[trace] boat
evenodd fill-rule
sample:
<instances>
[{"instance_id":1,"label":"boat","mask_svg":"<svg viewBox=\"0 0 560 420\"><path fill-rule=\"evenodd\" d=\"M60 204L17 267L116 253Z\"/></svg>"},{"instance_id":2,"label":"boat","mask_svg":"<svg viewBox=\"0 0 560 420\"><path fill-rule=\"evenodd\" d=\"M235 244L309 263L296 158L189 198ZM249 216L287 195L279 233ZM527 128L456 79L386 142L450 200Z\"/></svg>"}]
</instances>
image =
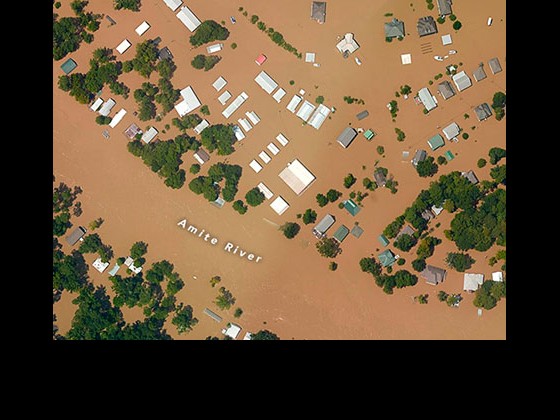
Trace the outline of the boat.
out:
<instances>
[{"instance_id":1,"label":"boat","mask_svg":"<svg viewBox=\"0 0 560 420\"><path fill-rule=\"evenodd\" d=\"M230 20L232 24L235 24L236 23L236 19L232 16L230 16Z\"/></svg>"},{"instance_id":2,"label":"boat","mask_svg":"<svg viewBox=\"0 0 560 420\"><path fill-rule=\"evenodd\" d=\"M449 50L448 54L451 55L453 55L457 53L457 51L455 50Z\"/></svg>"},{"instance_id":3,"label":"boat","mask_svg":"<svg viewBox=\"0 0 560 420\"><path fill-rule=\"evenodd\" d=\"M439 56L435 55L437 56L434 56L434 59L437 61L443 61L444 59L443 57Z\"/></svg>"},{"instance_id":4,"label":"boat","mask_svg":"<svg viewBox=\"0 0 560 420\"><path fill-rule=\"evenodd\" d=\"M491 26L493 21L492 17L489 17L487 21L487 25L490 26Z\"/></svg>"},{"instance_id":5,"label":"boat","mask_svg":"<svg viewBox=\"0 0 560 420\"><path fill-rule=\"evenodd\" d=\"M358 57L355 57L355 61L357 65L361 65L362 63Z\"/></svg>"}]
</instances>

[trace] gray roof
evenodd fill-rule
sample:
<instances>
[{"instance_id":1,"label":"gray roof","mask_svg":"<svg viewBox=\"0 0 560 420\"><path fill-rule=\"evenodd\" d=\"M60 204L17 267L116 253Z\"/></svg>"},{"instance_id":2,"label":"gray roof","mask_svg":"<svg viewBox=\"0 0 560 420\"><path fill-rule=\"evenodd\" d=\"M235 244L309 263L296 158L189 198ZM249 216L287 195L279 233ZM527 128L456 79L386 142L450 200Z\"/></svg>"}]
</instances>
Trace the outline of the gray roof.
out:
<instances>
[{"instance_id":1,"label":"gray roof","mask_svg":"<svg viewBox=\"0 0 560 420\"><path fill-rule=\"evenodd\" d=\"M464 70L459 73L455 74L452 78L458 90L461 91L471 86L472 82Z\"/></svg>"},{"instance_id":2,"label":"gray roof","mask_svg":"<svg viewBox=\"0 0 560 420\"><path fill-rule=\"evenodd\" d=\"M472 170L471 170L467 172L462 172L461 175L466 178L473 184L477 184L479 181L478 179Z\"/></svg>"},{"instance_id":3,"label":"gray roof","mask_svg":"<svg viewBox=\"0 0 560 420\"><path fill-rule=\"evenodd\" d=\"M492 115L492 112L490 107L487 103L483 103L474 108L474 111L479 121L482 121L488 118Z\"/></svg>"},{"instance_id":4,"label":"gray roof","mask_svg":"<svg viewBox=\"0 0 560 420\"><path fill-rule=\"evenodd\" d=\"M348 147L357 135L357 131L354 128L350 127L346 127L340 135L338 136L337 141L340 144L345 148Z\"/></svg>"},{"instance_id":5,"label":"gray roof","mask_svg":"<svg viewBox=\"0 0 560 420\"><path fill-rule=\"evenodd\" d=\"M352 229L350 233L357 238L358 238L363 234L364 230L360 227L357 225L355 225Z\"/></svg>"},{"instance_id":6,"label":"gray roof","mask_svg":"<svg viewBox=\"0 0 560 420\"><path fill-rule=\"evenodd\" d=\"M172 59L173 57L172 53L171 52L168 47L163 47L163 48L159 50L158 57L161 60L168 59Z\"/></svg>"},{"instance_id":7,"label":"gray roof","mask_svg":"<svg viewBox=\"0 0 560 420\"><path fill-rule=\"evenodd\" d=\"M421 17L418 21L417 26L417 30L420 37L422 37L428 35L437 33L437 26L435 21L433 17L431 16L424 16L426 17Z\"/></svg>"},{"instance_id":8,"label":"gray roof","mask_svg":"<svg viewBox=\"0 0 560 420\"><path fill-rule=\"evenodd\" d=\"M450 82L448 81L444 81L438 84L438 90L444 99L446 100L455 95L455 92Z\"/></svg>"},{"instance_id":9,"label":"gray roof","mask_svg":"<svg viewBox=\"0 0 560 420\"><path fill-rule=\"evenodd\" d=\"M440 15L450 15L452 12L451 6L452 2L452 0L437 0L438 9Z\"/></svg>"},{"instance_id":10,"label":"gray roof","mask_svg":"<svg viewBox=\"0 0 560 420\"><path fill-rule=\"evenodd\" d=\"M446 270L441 268L430 265L427 265L424 270L419 275L424 278L428 284L436 285L439 283L444 281L446 274Z\"/></svg>"},{"instance_id":11,"label":"gray roof","mask_svg":"<svg viewBox=\"0 0 560 420\"><path fill-rule=\"evenodd\" d=\"M452 123L445 127L442 130L445 136L448 140L450 140L455 137L460 133L460 127L454 122L452 122Z\"/></svg>"},{"instance_id":12,"label":"gray roof","mask_svg":"<svg viewBox=\"0 0 560 420\"><path fill-rule=\"evenodd\" d=\"M337 241L341 243L348 235L350 231L345 225L341 225L335 232L333 235L333 238L337 240Z\"/></svg>"},{"instance_id":13,"label":"gray roof","mask_svg":"<svg viewBox=\"0 0 560 420\"><path fill-rule=\"evenodd\" d=\"M413 235L415 231L411 226L407 224L407 225L403 227L399 233L397 235L395 239L397 239L401 236L405 234L412 236Z\"/></svg>"},{"instance_id":14,"label":"gray roof","mask_svg":"<svg viewBox=\"0 0 560 420\"><path fill-rule=\"evenodd\" d=\"M386 177L381 171L377 170L376 170L373 175L374 179L379 187L381 187L385 186L386 182Z\"/></svg>"},{"instance_id":15,"label":"gray roof","mask_svg":"<svg viewBox=\"0 0 560 420\"><path fill-rule=\"evenodd\" d=\"M70 245L74 245L86 232L85 228L79 226L71 232L66 238L67 243Z\"/></svg>"},{"instance_id":16,"label":"gray roof","mask_svg":"<svg viewBox=\"0 0 560 420\"><path fill-rule=\"evenodd\" d=\"M361 120L369 116L369 112L366 110L365 110L357 114L356 115L357 119L360 120Z\"/></svg>"},{"instance_id":17,"label":"gray roof","mask_svg":"<svg viewBox=\"0 0 560 420\"><path fill-rule=\"evenodd\" d=\"M202 149L198 149L198 151L193 154L197 156L203 161L206 162L210 160L210 156L209 155L206 151Z\"/></svg>"},{"instance_id":18,"label":"gray roof","mask_svg":"<svg viewBox=\"0 0 560 420\"><path fill-rule=\"evenodd\" d=\"M501 72L502 70L501 66L497 57L490 59L489 62L488 62L492 72L494 74Z\"/></svg>"},{"instance_id":19,"label":"gray roof","mask_svg":"<svg viewBox=\"0 0 560 420\"><path fill-rule=\"evenodd\" d=\"M433 213L430 209L425 209L421 214L421 216L424 220L429 221L433 218L435 217Z\"/></svg>"},{"instance_id":20,"label":"gray roof","mask_svg":"<svg viewBox=\"0 0 560 420\"><path fill-rule=\"evenodd\" d=\"M385 32L385 36L389 38L402 37L406 36L405 35L404 26L404 22L397 20L399 19L393 18L391 21L384 24Z\"/></svg>"},{"instance_id":21,"label":"gray roof","mask_svg":"<svg viewBox=\"0 0 560 420\"><path fill-rule=\"evenodd\" d=\"M325 233L335 222L335 218L331 215L330 214L326 214L313 229L313 233L317 235L321 235Z\"/></svg>"},{"instance_id":22,"label":"gray roof","mask_svg":"<svg viewBox=\"0 0 560 420\"><path fill-rule=\"evenodd\" d=\"M486 78L487 76L482 65L480 65L473 73L473 75L474 79L478 82Z\"/></svg>"},{"instance_id":23,"label":"gray roof","mask_svg":"<svg viewBox=\"0 0 560 420\"><path fill-rule=\"evenodd\" d=\"M427 153L425 150L421 149L420 149L416 151L416 152L413 159L412 160L412 164L416 167L418 163L426 159L427 157Z\"/></svg>"},{"instance_id":24,"label":"gray roof","mask_svg":"<svg viewBox=\"0 0 560 420\"><path fill-rule=\"evenodd\" d=\"M314 1L312 2L311 11L311 18L316 20L320 23L324 23L326 18L326 2L318 2Z\"/></svg>"}]
</instances>

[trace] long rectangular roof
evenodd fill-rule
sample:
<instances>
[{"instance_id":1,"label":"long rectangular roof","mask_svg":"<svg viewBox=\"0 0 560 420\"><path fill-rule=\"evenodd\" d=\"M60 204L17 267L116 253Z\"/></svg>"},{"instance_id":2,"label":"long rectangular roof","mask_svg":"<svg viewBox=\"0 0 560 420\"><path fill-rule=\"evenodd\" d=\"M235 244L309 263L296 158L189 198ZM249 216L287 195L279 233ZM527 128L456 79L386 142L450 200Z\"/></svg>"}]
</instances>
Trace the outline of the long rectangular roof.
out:
<instances>
[{"instance_id":1,"label":"long rectangular roof","mask_svg":"<svg viewBox=\"0 0 560 420\"><path fill-rule=\"evenodd\" d=\"M112 109L116 103L113 99L110 99L104 103L98 112L99 112L100 115L104 116L108 116Z\"/></svg>"},{"instance_id":2,"label":"long rectangular roof","mask_svg":"<svg viewBox=\"0 0 560 420\"><path fill-rule=\"evenodd\" d=\"M127 39L124 39L116 48L117 51L121 54L123 54L129 47L130 49L131 44Z\"/></svg>"},{"instance_id":3,"label":"long rectangular roof","mask_svg":"<svg viewBox=\"0 0 560 420\"><path fill-rule=\"evenodd\" d=\"M318 130L326 119L331 111L330 110L329 108L322 104L320 104L315 111L311 117L308 121L308 124Z\"/></svg>"},{"instance_id":4,"label":"long rectangular roof","mask_svg":"<svg viewBox=\"0 0 560 420\"><path fill-rule=\"evenodd\" d=\"M488 62L492 72L494 74L501 72L502 70L501 66L497 57L490 59L489 62Z\"/></svg>"},{"instance_id":5,"label":"long rectangular roof","mask_svg":"<svg viewBox=\"0 0 560 420\"><path fill-rule=\"evenodd\" d=\"M251 130L252 129L252 125L250 124L246 118L240 118L239 120L238 118L239 125L247 132Z\"/></svg>"},{"instance_id":6,"label":"long rectangular roof","mask_svg":"<svg viewBox=\"0 0 560 420\"><path fill-rule=\"evenodd\" d=\"M311 7L311 19L313 19L320 23L324 23L326 18L326 2L321 2L313 1Z\"/></svg>"},{"instance_id":7,"label":"long rectangular roof","mask_svg":"<svg viewBox=\"0 0 560 420\"><path fill-rule=\"evenodd\" d=\"M278 86L278 85L266 72L262 71L256 76L254 80L259 86L269 94L271 94Z\"/></svg>"},{"instance_id":8,"label":"long rectangular roof","mask_svg":"<svg viewBox=\"0 0 560 420\"><path fill-rule=\"evenodd\" d=\"M183 3L182 0L164 0L164 3L173 11L177 10L181 5Z\"/></svg>"},{"instance_id":9,"label":"long rectangular roof","mask_svg":"<svg viewBox=\"0 0 560 420\"><path fill-rule=\"evenodd\" d=\"M274 194L273 193L265 184L261 182L257 186L258 190L263 193L266 199L268 199L272 198Z\"/></svg>"},{"instance_id":10,"label":"long rectangular roof","mask_svg":"<svg viewBox=\"0 0 560 420\"><path fill-rule=\"evenodd\" d=\"M220 91L227 83L227 81L221 76L216 79L212 85L216 91Z\"/></svg>"},{"instance_id":11,"label":"long rectangular roof","mask_svg":"<svg viewBox=\"0 0 560 420\"><path fill-rule=\"evenodd\" d=\"M427 111L429 111L437 107L437 105L432 95L428 89L429 88L423 87L425 88L420 89L418 93L418 95L420 99L425 107Z\"/></svg>"},{"instance_id":12,"label":"long rectangular roof","mask_svg":"<svg viewBox=\"0 0 560 420\"><path fill-rule=\"evenodd\" d=\"M444 141L442 136L439 134L437 134L435 135L427 141L432 150L435 150L444 145Z\"/></svg>"},{"instance_id":13,"label":"long rectangular roof","mask_svg":"<svg viewBox=\"0 0 560 420\"><path fill-rule=\"evenodd\" d=\"M209 122L208 121L204 119L196 126L195 126L193 130L198 134L199 134L206 128L210 126Z\"/></svg>"},{"instance_id":14,"label":"long rectangular roof","mask_svg":"<svg viewBox=\"0 0 560 420\"><path fill-rule=\"evenodd\" d=\"M452 123L445 127L442 130L446 138L449 140L459 135L460 131L460 129L457 123L453 122Z\"/></svg>"},{"instance_id":15,"label":"long rectangular roof","mask_svg":"<svg viewBox=\"0 0 560 420\"><path fill-rule=\"evenodd\" d=\"M351 143L357 135L357 131L354 128L350 127L346 127L341 134L337 137L337 142L345 148L347 148Z\"/></svg>"},{"instance_id":16,"label":"long rectangular roof","mask_svg":"<svg viewBox=\"0 0 560 420\"><path fill-rule=\"evenodd\" d=\"M294 95L288 104L286 108L293 113L295 113L295 110L299 104L302 100L303 99L299 96L295 94Z\"/></svg>"},{"instance_id":17,"label":"long rectangular roof","mask_svg":"<svg viewBox=\"0 0 560 420\"><path fill-rule=\"evenodd\" d=\"M253 111L247 111L245 114L253 124L254 125L258 124L260 121L260 119L257 114Z\"/></svg>"},{"instance_id":18,"label":"long rectangular roof","mask_svg":"<svg viewBox=\"0 0 560 420\"><path fill-rule=\"evenodd\" d=\"M315 180L315 176L298 160L296 159L289 164L286 168L281 171L279 175L282 180L298 195L302 194L311 184Z\"/></svg>"},{"instance_id":19,"label":"long rectangular roof","mask_svg":"<svg viewBox=\"0 0 560 420\"><path fill-rule=\"evenodd\" d=\"M135 30L136 33L140 36L144 34L150 27L150 26L147 21L143 21Z\"/></svg>"},{"instance_id":20,"label":"long rectangular roof","mask_svg":"<svg viewBox=\"0 0 560 420\"><path fill-rule=\"evenodd\" d=\"M236 99L222 111L222 115L226 118L229 118L246 100L249 96L244 92L241 92Z\"/></svg>"},{"instance_id":21,"label":"long rectangular roof","mask_svg":"<svg viewBox=\"0 0 560 420\"><path fill-rule=\"evenodd\" d=\"M128 112L123 108L122 107L112 119L109 125L109 127L114 128L122 119L126 114Z\"/></svg>"},{"instance_id":22,"label":"long rectangular roof","mask_svg":"<svg viewBox=\"0 0 560 420\"><path fill-rule=\"evenodd\" d=\"M93 111L97 111L99 108L103 103L104 102L102 98L100 97L98 98L97 98L95 102L94 102L90 108Z\"/></svg>"},{"instance_id":23,"label":"long rectangular roof","mask_svg":"<svg viewBox=\"0 0 560 420\"><path fill-rule=\"evenodd\" d=\"M305 101L296 114L298 117L305 121L307 121L315 109L316 107L310 102L306 100Z\"/></svg>"},{"instance_id":24,"label":"long rectangular roof","mask_svg":"<svg viewBox=\"0 0 560 420\"><path fill-rule=\"evenodd\" d=\"M148 143L156 137L158 133L158 130L153 127L149 127L151 128L148 130L142 135L141 140L145 142L146 143Z\"/></svg>"},{"instance_id":25,"label":"long rectangular roof","mask_svg":"<svg viewBox=\"0 0 560 420\"><path fill-rule=\"evenodd\" d=\"M282 146L286 146L289 142L289 140L281 133L280 133L275 137Z\"/></svg>"},{"instance_id":26,"label":"long rectangular roof","mask_svg":"<svg viewBox=\"0 0 560 420\"><path fill-rule=\"evenodd\" d=\"M289 204L280 196L278 196L270 205L270 206L278 215L282 215L289 207Z\"/></svg>"},{"instance_id":27,"label":"long rectangular roof","mask_svg":"<svg viewBox=\"0 0 560 420\"><path fill-rule=\"evenodd\" d=\"M313 229L313 233L322 234L324 234L335 222L335 218L330 214L326 214L317 224Z\"/></svg>"},{"instance_id":28,"label":"long rectangular roof","mask_svg":"<svg viewBox=\"0 0 560 420\"><path fill-rule=\"evenodd\" d=\"M458 90L461 91L471 86L472 84L471 80L465 72L466 71L462 71L459 73L455 74L452 78Z\"/></svg>"},{"instance_id":29,"label":"long rectangular roof","mask_svg":"<svg viewBox=\"0 0 560 420\"><path fill-rule=\"evenodd\" d=\"M79 226L71 232L66 238L67 243L70 245L74 245L86 232L86 231L83 227Z\"/></svg>"},{"instance_id":30,"label":"long rectangular roof","mask_svg":"<svg viewBox=\"0 0 560 420\"><path fill-rule=\"evenodd\" d=\"M183 6L176 16L192 33L201 23L201 22L187 6Z\"/></svg>"},{"instance_id":31,"label":"long rectangular roof","mask_svg":"<svg viewBox=\"0 0 560 420\"><path fill-rule=\"evenodd\" d=\"M232 96L230 92L226 90L218 97L218 101L223 105L225 105L227 102Z\"/></svg>"},{"instance_id":32,"label":"long rectangular roof","mask_svg":"<svg viewBox=\"0 0 560 420\"><path fill-rule=\"evenodd\" d=\"M283 88L278 88L278 90L272 95L276 102L280 103L280 102L284 96L285 96L286 92Z\"/></svg>"}]
</instances>

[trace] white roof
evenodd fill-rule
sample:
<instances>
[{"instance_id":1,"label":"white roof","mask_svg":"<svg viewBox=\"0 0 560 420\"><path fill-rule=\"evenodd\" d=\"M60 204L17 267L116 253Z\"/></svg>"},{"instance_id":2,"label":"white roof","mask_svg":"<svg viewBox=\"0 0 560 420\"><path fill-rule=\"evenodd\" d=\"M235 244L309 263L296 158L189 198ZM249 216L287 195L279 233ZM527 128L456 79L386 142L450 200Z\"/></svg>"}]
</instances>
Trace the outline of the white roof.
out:
<instances>
[{"instance_id":1,"label":"white roof","mask_svg":"<svg viewBox=\"0 0 560 420\"><path fill-rule=\"evenodd\" d=\"M311 53L309 52L305 54L305 62L314 63L315 61L315 53Z\"/></svg>"},{"instance_id":2,"label":"white roof","mask_svg":"<svg viewBox=\"0 0 560 420\"><path fill-rule=\"evenodd\" d=\"M109 266L109 262L103 263L101 260L101 258L97 258L91 265L101 273Z\"/></svg>"},{"instance_id":3,"label":"white roof","mask_svg":"<svg viewBox=\"0 0 560 420\"><path fill-rule=\"evenodd\" d=\"M282 215L289 207L289 204L280 196L278 196L270 205L270 206L278 215Z\"/></svg>"},{"instance_id":4,"label":"white roof","mask_svg":"<svg viewBox=\"0 0 560 420\"><path fill-rule=\"evenodd\" d=\"M228 336L232 338L232 339L236 339L238 335L241 330L241 327L235 324L231 324L229 325L231 326L226 329L222 330L223 333Z\"/></svg>"},{"instance_id":5,"label":"white roof","mask_svg":"<svg viewBox=\"0 0 560 420\"><path fill-rule=\"evenodd\" d=\"M403 65L411 64L412 63L411 54L409 53L405 54L401 54L401 61Z\"/></svg>"},{"instance_id":6,"label":"white roof","mask_svg":"<svg viewBox=\"0 0 560 420\"><path fill-rule=\"evenodd\" d=\"M135 30L136 33L140 36L144 34L150 27L150 25L145 21L143 21Z\"/></svg>"},{"instance_id":7,"label":"white roof","mask_svg":"<svg viewBox=\"0 0 560 420\"><path fill-rule=\"evenodd\" d=\"M452 38L450 34L446 34L441 36L442 42L442 43L444 46L447 45L452 44Z\"/></svg>"},{"instance_id":8,"label":"white roof","mask_svg":"<svg viewBox=\"0 0 560 420\"><path fill-rule=\"evenodd\" d=\"M258 124L260 121L260 119L257 114L253 111L249 111L245 113L245 114L253 124L254 125Z\"/></svg>"},{"instance_id":9,"label":"white roof","mask_svg":"<svg viewBox=\"0 0 560 420\"><path fill-rule=\"evenodd\" d=\"M305 101L296 114L298 117L305 121L307 121L315 109L316 107L310 102L306 100Z\"/></svg>"},{"instance_id":10,"label":"white roof","mask_svg":"<svg viewBox=\"0 0 560 420\"><path fill-rule=\"evenodd\" d=\"M482 285L484 278L483 274L464 273L464 284L463 289L466 291L476 291L480 285Z\"/></svg>"},{"instance_id":11,"label":"white roof","mask_svg":"<svg viewBox=\"0 0 560 420\"><path fill-rule=\"evenodd\" d=\"M218 101L223 105L225 105L227 102L232 96L230 92L226 90L218 97Z\"/></svg>"},{"instance_id":12,"label":"white roof","mask_svg":"<svg viewBox=\"0 0 560 420\"><path fill-rule=\"evenodd\" d=\"M247 132L251 130L252 128L251 124L249 123L247 119L243 118L239 119L238 120L238 121L242 128Z\"/></svg>"},{"instance_id":13,"label":"white roof","mask_svg":"<svg viewBox=\"0 0 560 420\"><path fill-rule=\"evenodd\" d=\"M223 44L222 43L218 43L207 47L206 49L209 54L214 53L219 51L223 48Z\"/></svg>"},{"instance_id":14,"label":"white roof","mask_svg":"<svg viewBox=\"0 0 560 420\"><path fill-rule=\"evenodd\" d=\"M244 336L243 340L251 340L252 334L250 332L246 332L245 336Z\"/></svg>"},{"instance_id":15,"label":"white roof","mask_svg":"<svg viewBox=\"0 0 560 420\"><path fill-rule=\"evenodd\" d=\"M267 145L267 149L274 155L277 155L280 151L277 146L273 143L272 142Z\"/></svg>"},{"instance_id":16,"label":"white roof","mask_svg":"<svg viewBox=\"0 0 560 420\"><path fill-rule=\"evenodd\" d=\"M129 47L130 49L131 44L127 39L124 39L116 48L117 51L121 54L123 54Z\"/></svg>"},{"instance_id":17,"label":"white roof","mask_svg":"<svg viewBox=\"0 0 560 420\"><path fill-rule=\"evenodd\" d=\"M432 205L431 209L436 216L437 216L443 211L443 207L437 207L434 205Z\"/></svg>"},{"instance_id":18,"label":"white roof","mask_svg":"<svg viewBox=\"0 0 560 420\"><path fill-rule=\"evenodd\" d=\"M289 140L281 133L277 135L276 138L282 146L286 146L289 142Z\"/></svg>"},{"instance_id":19,"label":"white roof","mask_svg":"<svg viewBox=\"0 0 560 420\"><path fill-rule=\"evenodd\" d=\"M284 96L285 96L286 92L283 88L278 88L278 89L272 96L279 104L281 100Z\"/></svg>"},{"instance_id":20,"label":"white roof","mask_svg":"<svg viewBox=\"0 0 560 420\"><path fill-rule=\"evenodd\" d=\"M420 99L425 107L427 111L429 111L437 107L437 105L432 95L428 89L429 88L423 87L425 88L420 89L418 93L418 95Z\"/></svg>"},{"instance_id":21,"label":"white roof","mask_svg":"<svg viewBox=\"0 0 560 420\"><path fill-rule=\"evenodd\" d=\"M128 256L125 261L124 264L125 266L130 267L130 266L133 262L134 261L132 257Z\"/></svg>"},{"instance_id":22,"label":"white roof","mask_svg":"<svg viewBox=\"0 0 560 420\"><path fill-rule=\"evenodd\" d=\"M442 130L446 138L449 140L459 135L460 129L458 125L454 122L453 122L447 126Z\"/></svg>"},{"instance_id":23,"label":"white roof","mask_svg":"<svg viewBox=\"0 0 560 420\"><path fill-rule=\"evenodd\" d=\"M187 6L183 6L176 16L192 33L201 23L201 22Z\"/></svg>"},{"instance_id":24,"label":"white roof","mask_svg":"<svg viewBox=\"0 0 560 420\"><path fill-rule=\"evenodd\" d=\"M270 189L263 183L262 182L258 184L257 187L264 195L266 199L270 199L274 195Z\"/></svg>"},{"instance_id":25,"label":"white roof","mask_svg":"<svg viewBox=\"0 0 560 420\"><path fill-rule=\"evenodd\" d=\"M155 138L158 133L158 130L153 127L149 127L151 128L148 130L142 135L141 140L145 142L146 143L148 143Z\"/></svg>"},{"instance_id":26,"label":"white roof","mask_svg":"<svg viewBox=\"0 0 560 420\"><path fill-rule=\"evenodd\" d=\"M259 156L261 159L265 164L269 163L271 160L270 156L264 151L261 151L259 154Z\"/></svg>"},{"instance_id":27,"label":"white roof","mask_svg":"<svg viewBox=\"0 0 560 420\"><path fill-rule=\"evenodd\" d=\"M261 165L255 160L252 160L249 164L250 167L257 173L258 173L263 169Z\"/></svg>"},{"instance_id":28,"label":"white roof","mask_svg":"<svg viewBox=\"0 0 560 420\"><path fill-rule=\"evenodd\" d=\"M182 3L182 0L164 0L165 4L173 11L174 11L180 7Z\"/></svg>"},{"instance_id":29,"label":"white roof","mask_svg":"<svg viewBox=\"0 0 560 420\"><path fill-rule=\"evenodd\" d=\"M137 267L132 263L129 267L130 270L136 274L140 273L142 270L142 266L138 267Z\"/></svg>"},{"instance_id":30,"label":"white roof","mask_svg":"<svg viewBox=\"0 0 560 420\"><path fill-rule=\"evenodd\" d=\"M503 275L501 271L497 271L492 273L492 280L496 282L502 282L503 280Z\"/></svg>"},{"instance_id":31,"label":"white roof","mask_svg":"<svg viewBox=\"0 0 560 420\"><path fill-rule=\"evenodd\" d=\"M121 108L115 116L114 116L109 125L109 127L114 128L123 118L126 115L127 111L123 108Z\"/></svg>"},{"instance_id":32,"label":"white roof","mask_svg":"<svg viewBox=\"0 0 560 420\"><path fill-rule=\"evenodd\" d=\"M180 93L184 100L175 106L175 108L179 115L181 117L187 114L197 108L201 106L201 102L200 102L191 86L189 86L180 91Z\"/></svg>"},{"instance_id":33,"label":"white roof","mask_svg":"<svg viewBox=\"0 0 560 420\"><path fill-rule=\"evenodd\" d=\"M255 80L259 86L269 94L271 94L278 86L278 85L266 72L262 71L256 76Z\"/></svg>"},{"instance_id":34,"label":"white roof","mask_svg":"<svg viewBox=\"0 0 560 420\"><path fill-rule=\"evenodd\" d=\"M452 78L458 90L461 91L471 86L472 82L468 76L465 72L466 71L462 71L459 73L455 74Z\"/></svg>"},{"instance_id":35,"label":"white roof","mask_svg":"<svg viewBox=\"0 0 560 420\"><path fill-rule=\"evenodd\" d=\"M353 37L353 33L347 33L343 38L336 46L338 50L342 53L346 51L350 53L352 53L357 50L359 46Z\"/></svg>"},{"instance_id":36,"label":"white roof","mask_svg":"<svg viewBox=\"0 0 560 420\"><path fill-rule=\"evenodd\" d=\"M94 102L90 108L93 111L97 111L99 108L103 103L104 102L102 98L98 97L100 98L97 98L95 102Z\"/></svg>"},{"instance_id":37,"label":"white roof","mask_svg":"<svg viewBox=\"0 0 560 420\"><path fill-rule=\"evenodd\" d=\"M245 138L245 136L242 130L236 125L235 124L232 128L235 135L237 139L237 141L239 141Z\"/></svg>"},{"instance_id":38,"label":"white roof","mask_svg":"<svg viewBox=\"0 0 560 420\"><path fill-rule=\"evenodd\" d=\"M288 164L286 168L281 171L279 175L282 180L298 195L302 194L305 190L315 179L315 177L299 160L295 159L295 160Z\"/></svg>"},{"instance_id":39,"label":"white roof","mask_svg":"<svg viewBox=\"0 0 560 420\"><path fill-rule=\"evenodd\" d=\"M225 118L229 118L245 101L248 97L248 95L244 92L242 92L231 104L226 107L222 113Z\"/></svg>"},{"instance_id":40,"label":"white roof","mask_svg":"<svg viewBox=\"0 0 560 420\"><path fill-rule=\"evenodd\" d=\"M193 155L194 158L198 161L200 165L204 165L210 158L210 157L207 152L203 149L198 149Z\"/></svg>"},{"instance_id":41,"label":"white roof","mask_svg":"<svg viewBox=\"0 0 560 420\"><path fill-rule=\"evenodd\" d=\"M98 112L99 112L99 114L104 116L108 116L112 109L116 103L113 99L109 99L109 100L105 102Z\"/></svg>"},{"instance_id":42,"label":"white roof","mask_svg":"<svg viewBox=\"0 0 560 420\"><path fill-rule=\"evenodd\" d=\"M219 77L218 77L212 85L215 89L216 91L220 91L227 83L227 81L221 76Z\"/></svg>"},{"instance_id":43,"label":"white roof","mask_svg":"<svg viewBox=\"0 0 560 420\"><path fill-rule=\"evenodd\" d=\"M195 128L194 126L194 131L198 134L199 134L206 128L210 125L207 120L203 119Z\"/></svg>"},{"instance_id":44,"label":"white roof","mask_svg":"<svg viewBox=\"0 0 560 420\"><path fill-rule=\"evenodd\" d=\"M302 100L303 99L299 96L294 94L293 98L291 99L286 108L293 113L295 113L295 110L296 108Z\"/></svg>"},{"instance_id":45,"label":"white roof","mask_svg":"<svg viewBox=\"0 0 560 420\"><path fill-rule=\"evenodd\" d=\"M318 130L321 126L329 114L331 112L329 108L322 104L320 104L315 111L311 117L308 121L308 124Z\"/></svg>"}]
</instances>

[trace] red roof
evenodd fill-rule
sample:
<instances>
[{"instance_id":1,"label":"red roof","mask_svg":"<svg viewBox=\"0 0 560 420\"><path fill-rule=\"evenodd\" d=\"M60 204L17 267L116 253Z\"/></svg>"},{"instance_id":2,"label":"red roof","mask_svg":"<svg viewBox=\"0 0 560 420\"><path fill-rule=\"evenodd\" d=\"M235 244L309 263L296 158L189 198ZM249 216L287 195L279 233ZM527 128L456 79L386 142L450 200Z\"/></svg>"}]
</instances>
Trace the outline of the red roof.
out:
<instances>
[{"instance_id":1,"label":"red roof","mask_svg":"<svg viewBox=\"0 0 560 420\"><path fill-rule=\"evenodd\" d=\"M260 54L256 60L255 59L256 64L261 65L267 60L267 58L264 54Z\"/></svg>"}]
</instances>

